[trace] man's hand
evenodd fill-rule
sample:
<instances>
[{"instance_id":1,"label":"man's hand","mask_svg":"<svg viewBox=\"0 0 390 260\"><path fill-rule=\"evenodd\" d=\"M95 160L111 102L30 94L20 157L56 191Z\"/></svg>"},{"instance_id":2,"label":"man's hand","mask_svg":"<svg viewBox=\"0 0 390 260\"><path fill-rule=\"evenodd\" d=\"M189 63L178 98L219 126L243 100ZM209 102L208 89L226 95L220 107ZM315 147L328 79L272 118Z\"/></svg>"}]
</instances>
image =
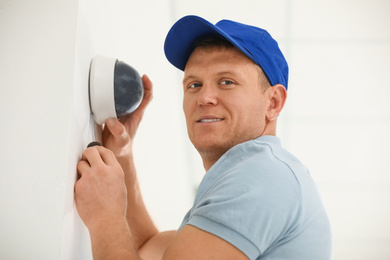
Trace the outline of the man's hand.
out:
<instances>
[{"instance_id":1,"label":"man's hand","mask_svg":"<svg viewBox=\"0 0 390 260\"><path fill-rule=\"evenodd\" d=\"M80 178L75 185L75 196L76 204L80 217L88 228L91 238L93 258L98 260L103 259L140 259L136 250L134 244L126 218L127 198L127 192L124 180L124 173L114 154L109 150L100 146L95 146L86 149L82 155L82 160L78 163L77 168Z\"/></svg>"},{"instance_id":2,"label":"man's hand","mask_svg":"<svg viewBox=\"0 0 390 260\"><path fill-rule=\"evenodd\" d=\"M86 149L82 155L82 160L78 163L77 168L80 178L75 185L75 198L77 207L79 214L86 226L90 229L100 225L106 225L111 219L120 218L126 219L127 197L127 192L125 184L123 171L113 153L109 150L100 146L95 146Z\"/></svg>"},{"instance_id":3,"label":"man's hand","mask_svg":"<svg viewBox=\"0 0 390 260\"><path fill-rule=\"evenodd\" d=\"M121 117L120 120L113 118L107 120L103 132L103 145L114 153L118 160L122 164L124 160L128 160L132 155L132 151L133 141L138 128L143 116L145 109L152 99L152 83L149 78L144 74L142 78L144 87L144 96L142 101L138 108L135 111L128 115Z\"/></svg>"}]
</instances>

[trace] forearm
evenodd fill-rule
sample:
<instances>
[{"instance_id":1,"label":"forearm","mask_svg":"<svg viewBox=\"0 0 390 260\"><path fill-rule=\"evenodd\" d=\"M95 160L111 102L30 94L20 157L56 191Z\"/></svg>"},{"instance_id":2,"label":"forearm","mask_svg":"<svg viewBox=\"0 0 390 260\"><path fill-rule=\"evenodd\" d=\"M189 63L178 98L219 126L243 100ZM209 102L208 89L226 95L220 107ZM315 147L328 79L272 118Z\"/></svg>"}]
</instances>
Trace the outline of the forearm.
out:
<instances>
[{"instance_id":1,"label":"forearm","mask_svg":"<svg viewBox=\"0 0 390 260\"><path fill-rule=\"evenodd\" d=\"M94 260L118 260L122 259L135 260L140 260L140 258L132 237L131 232L128 226L126 219L122 218L112 219L96 224L89 228L91 239L92 251Z\"/></svg>"},{"instance_id":2,"label":"forearm","mask_svg":"<svg viewBox=\"0 0 390 260\"><path fill-rule=\"evenodd\" d=\"M138 250L147 240L148 240L159 232L154 224L147 210L142 197L134 163L133 159L131 156L130 158L124 159L119 160L121 164L123 170L125 174L125 182L127 189L127 211L126 218L132 234L133 234L133 239Z\"/></svg>"}]
</instances>

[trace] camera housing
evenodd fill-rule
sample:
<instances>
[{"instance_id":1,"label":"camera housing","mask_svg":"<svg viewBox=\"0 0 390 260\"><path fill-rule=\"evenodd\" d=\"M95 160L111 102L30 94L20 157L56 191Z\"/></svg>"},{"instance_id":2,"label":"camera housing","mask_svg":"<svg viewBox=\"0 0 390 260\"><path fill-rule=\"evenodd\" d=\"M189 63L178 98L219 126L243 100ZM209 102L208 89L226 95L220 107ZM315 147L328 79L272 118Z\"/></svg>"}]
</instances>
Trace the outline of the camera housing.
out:
<instances>
[{"instance_id":1,"label":"camera housing","mask_svg":"<svg viewBox=\"0 0 390 260\"><path fill-rule=\"evenodd\" d=\"M124 116L129 114L136 110L142 101L144 90L142 80L139 74L134 68L127 64L114 58L107 57L99 55L93 58L90 65L89 82L89 91L90 107L96 123L100 125L104 123L108 118Z\"/></svg>"}]
</instances>

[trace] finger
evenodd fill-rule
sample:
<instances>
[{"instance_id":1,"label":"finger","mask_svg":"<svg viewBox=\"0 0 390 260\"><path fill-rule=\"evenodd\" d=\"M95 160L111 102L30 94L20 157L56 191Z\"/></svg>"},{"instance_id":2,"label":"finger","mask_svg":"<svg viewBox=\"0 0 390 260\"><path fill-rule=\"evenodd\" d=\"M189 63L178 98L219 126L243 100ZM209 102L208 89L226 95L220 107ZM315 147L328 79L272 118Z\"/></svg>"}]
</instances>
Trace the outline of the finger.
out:
<instances>
[{"instance_id":1,"label":"finger","mask_svg":"<svg viewBox=\"0 0 390 260\"><path fill-rule=\"evenodd\" d=\"M99 146L95 147L97 151L98 151L101 158L106 165L113 165L117 163L119 163L118 162L113 152L110 150L104 147L97 147Z\"/></svg>"},{"instance_id":2,"label":"finger","mask_svg":"<svg viewBox=\"0 0 390 260\"><path fill-rule=\"evenodd\" d=\"M145 107L149 104L153 97L153 85L151 81L147 75L143 75L142 77L144 88L144 95L143 100L140 105L142 111Z\"/></svg>"},{"instance_id":3,"label":"finger","mask_svg":"<svg viewBox=\"0 0 390 260\"><path fill-rule=\"evenodd\" d=\"M145 74L142 77L143 82L144 86L144 89L148 92L150 92L152 90L153 86L153 85L149 77Z\"/></svg>"},{"instance_id":4,"label":"finger","mask_svg":"<svg viewBox=\"0 0 390 260\"><path fill-rule=\"evenodd\" d=\"M122 142L126 142L128 138L128 134L127 134L125 126L117 119L115 118L108 118L106 122L106 127L107 127L109 131L116 140L117 141L121 143Z\"/></svg>"},{"instance_id":5,"label":"finger","mask_svg":"<svg viewBox=\"0 0 390 260\"><path fill-rule=\"evenodd\" d=\"M77 172L80 177L88 170L90 169L90 165L87 161L81 160L77 165Z\"/></svg>"},{"instance_id":6,"label":"finger","mask_svg":"<svg viewBox=\"0 0 390 260\"><path fill-rule=\"evenodd\" d=\"M88 148L83 152L82 156L81 161L86 161L91 167L99 164L104 163L104 162L101 157L99 152L96 148L100 146L95 146L93 147Z\"/></svg>"}]
</instances>

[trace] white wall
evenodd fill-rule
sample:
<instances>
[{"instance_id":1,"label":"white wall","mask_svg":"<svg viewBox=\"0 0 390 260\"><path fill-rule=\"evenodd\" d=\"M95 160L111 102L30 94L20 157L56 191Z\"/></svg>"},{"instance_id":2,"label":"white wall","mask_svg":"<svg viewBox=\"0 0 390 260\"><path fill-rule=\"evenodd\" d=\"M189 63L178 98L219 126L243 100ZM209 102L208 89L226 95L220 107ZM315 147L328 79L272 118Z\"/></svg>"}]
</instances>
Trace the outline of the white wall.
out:
<instances>
[{"instance_id":1,"label":"white wall","mask_svg":"<svg viewBox=\"0 0 390 260\"><path fill-rule=\"evenodd\" d=\"M335 247L334 260L357 259L390 259L390 227L390 169L386 162L390 156L390 103L386 100L390 95L390 84L387 78L390 66L390 2L386 0L297 0L189 1L167 0L121 1L88 0L52 2L47 0L33 1L0 1L0 116L2 124L0 138L0 259L90 259L88 235L75 210L73 199L73 186L76 176L75 167L82 150L92 138L87 92L87 77L90 60L96 53L118 58L133 66L142 74L148 74L154 83L154 98L138 131L135 145L137 167L145 200L154 219L161 229L175 229L190 206L194 190L203 174L200 158L188 142L181 107L181 74L166 61L163 52L164 37L175 20L187 14L197 14L214 22L226 18L257 25L268 30L279 42L290 64L289 98L286 109L279 118L279 135L286 147L300 158L310 169L321 190L333 226Z\"/></svg>"},{"instance_id":2,"label":"white wall","mask_svg":"<svg viewBox=\"0 0 390 260\"><path fill-rule=\"evenodd\" d=\"M291 88L287 129L290 149L300 157L310 168L321 189L332 222L335 239L335 259L390 259L390 168L387 162L390 157L390 103L387 99L390 95L390 83L388 79L390 68L390 2L377 0L371 1L362 0L358 1L343 0L319 1L307 1L302 0L291 3L291 61L293 88Z\"/></svg>"},{"instance_id":3,"label":"white wall","mask_svg":"<svg viewBox=\"0 0 390 260\"><path fill-rule=\"evenodd\" d=\"M74 52L75 30L77 22L77 4L73 1L0 1L0 111L1 127L0 142L1 146L0 157L0 259L59 259L63 226L65 191L68 165L69 133L71 120L70 111L72 100L74 65Z\"/></svg>"}]
</instances>

